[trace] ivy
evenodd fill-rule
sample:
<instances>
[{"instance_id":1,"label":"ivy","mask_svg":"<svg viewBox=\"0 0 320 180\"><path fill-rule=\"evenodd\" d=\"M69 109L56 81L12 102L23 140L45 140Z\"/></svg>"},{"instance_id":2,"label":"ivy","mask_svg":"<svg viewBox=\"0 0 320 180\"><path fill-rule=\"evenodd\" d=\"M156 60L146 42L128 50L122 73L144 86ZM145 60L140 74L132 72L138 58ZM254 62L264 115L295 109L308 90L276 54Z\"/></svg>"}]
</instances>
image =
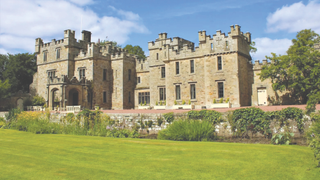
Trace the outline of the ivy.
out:
<instances>
[{"instance_id":1,"label":"ivy","mask_svg":"<svg viewBox=\"0 0 320 180\"><path fill-rule=\"evenodd\" d=\"M169 123L173 122L174 120L174 116L173 112L169 112L171 113L167 113L163 114L164 119Z\"/></svg>"},{"instance_id":2,"label":"ivy","mask_svg":"<svg viewBox=\"0 0 320 180\"><path fill-rule=\"evenodd\" d=\"M265 135L269 135L271 133L270 128L270 122L271 121L266 118L265 117L265 113L261 109L253 107L249 108L238 109L233 112L232 119L231 117L229 121L232 130L236 135L244 137L249 137L249 131L251 131L252 135L257 133L258 132L259 132Z\"/></svg>"},{"instance_id":3,"label":"ivy","mask_svg":"<svg viewBox=\"0 0 320 180\"><path fill-rule=\"evenodd\" d=\"M192 110L188 112L188 118L191 119L197 120L199 119L211 122L212 124L216 124L220 122L221 122L222 116L223 115L219 112L212 110L202 110L200 111Z\"/></svg>"}]
</instances>

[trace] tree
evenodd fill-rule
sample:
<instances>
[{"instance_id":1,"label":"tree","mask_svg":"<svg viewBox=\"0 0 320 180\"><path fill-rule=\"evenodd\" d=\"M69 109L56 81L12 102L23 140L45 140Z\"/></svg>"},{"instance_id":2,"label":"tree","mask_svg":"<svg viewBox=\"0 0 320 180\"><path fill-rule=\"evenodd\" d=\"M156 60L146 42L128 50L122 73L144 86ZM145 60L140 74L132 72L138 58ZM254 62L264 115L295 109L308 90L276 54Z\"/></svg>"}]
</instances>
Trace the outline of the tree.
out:
<instances>
[{"instance_id":1,"label":"tree","mask_svg":"<svg viewBox=\"0 0 320 180\"><path fill-rule=\"evenodd\" d=\"M250 45L250 52L252 53L254 53L258 50L256 49L258 48L254 47L255 46L255 42L253 40Z\"/></svg>"},{"instance_id":2,"label":"tree","mask_svg":"<svg viewBox=\"0 0 320 180\"><path fill-rule=\"evenodd\" d=\"M5 98L9 95L9 90L11 86L9 83L9 79L8 79L3 82L2 81L0 78L0 99Z\"/></svg>"},{"instance_id":3,"label":"tree","mask_svg":"<svg viewBox=\"0 0 320 180\"><path fill-rule=\"evenodd\" d=\"M138 57L138 59L145 59L146 57L144 53L144 52L141 47L137 45L135 45L137 46L127 45L123 48L126 50L131 54L137 55Z\"/></svg>"},{"instance_id":4,"label":"tree","mask_svg":"<svg viewBox=\"0 0 320 180\"><path fill-rule=\"evenodd\" d=\"M11 54L3 55L1 53L0 60L0 80L4 81L8 79L9 79L9 84L11 85L10 90L11 94L19 91L20 90L25 91L29 91L29 85L32 83L34 74L37 70L36 60L36 56L34 54L26 53L21 53L13 55Z\"/></svg>"},{"instance_id":5,"label":"tree","mask_svg":"<svg viewBox=\"0 0 320 180\"><path fill-rule=\"evenodd\" d=\"M266 56L267 60L271 61L271 64L263 66L262 71L261 69L260 79L263 80L270 78L272 83L272 86L275 91L279 90L281 92L285 91L289 91L292 97L298 103L308 103L307 108L310 112L315 108L315 104L320 100L320 52L314 49L314 44L319 42L319 35L310 29L306 29L301 31L297 33L296 39L292 40L293 45L289 47L287 51L287 55L277 55L273 52L271 57Z\"/></svg>"},{"instance_id":6,"label":"tree","mask_svg":"<svg viewBox=\"0 0 320 180\"><path fill-rule=\"evenodd\" d=\"M110 41L106 40L104 41L100 41L102 42L98 43L98 45L103 46L104 46L109 43L111 43L112 48L113 47L117 47L121 48L121 44L120 46L116 41Z\"/></svg>"}]
</instances>

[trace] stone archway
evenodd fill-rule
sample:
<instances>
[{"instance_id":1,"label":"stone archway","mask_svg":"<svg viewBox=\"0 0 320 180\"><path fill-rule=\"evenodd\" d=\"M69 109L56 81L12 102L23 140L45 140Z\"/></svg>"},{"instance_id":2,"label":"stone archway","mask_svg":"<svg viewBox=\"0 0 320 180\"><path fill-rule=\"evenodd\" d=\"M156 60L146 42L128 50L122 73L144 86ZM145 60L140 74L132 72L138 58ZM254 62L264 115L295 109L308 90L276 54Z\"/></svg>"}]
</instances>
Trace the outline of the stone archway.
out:
<instances>
[{"instance_id":1,"label":"stone archway","mask_svg":"<svg viewBox=\"0 0 320 180\"><path fill-rule=\"evenodd\" d=\"M51 95L52 99L51 97L51 104L53 110L54 108L55 107L60 106L60 103L59 90L56 88L51 91L52 92Z\"/></svg>"},{"instance_id":2,"label":"stone archway","mask_svg":"<svg viewBox=\"0 0 320 180\"><path fill-rule=\"evenodd\" d=\"M17 101L17 108L21 109L19 110L24 110L23 101L23 99L19 98Z\"/></svg>"},{"instance_id":3,"label":"stone archway","mask_svg":"<svg viewBox=\"0 0 320 180\"><path fill-rule=\"evenodd\" d=\"M68 102L69 105L74 105L72 106L76 105L79 105L79 94L78 90L74 88L75 89L72 89L69 91Z\"/></svg>"}]
</instances>

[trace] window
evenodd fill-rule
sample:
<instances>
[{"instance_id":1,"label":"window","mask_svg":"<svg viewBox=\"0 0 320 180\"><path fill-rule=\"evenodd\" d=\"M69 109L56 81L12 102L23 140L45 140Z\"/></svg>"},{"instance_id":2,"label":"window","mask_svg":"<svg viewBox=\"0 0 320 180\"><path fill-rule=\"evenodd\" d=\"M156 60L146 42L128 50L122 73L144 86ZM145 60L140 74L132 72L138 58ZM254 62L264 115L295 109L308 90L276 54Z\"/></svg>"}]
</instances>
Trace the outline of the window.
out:
<instances>
[{"instance_id":1,"label":"window","mask_svg":"<svg viewBox=\"0 0 320 180\"><path fill-rule=\"evenodd\" d=\"M226 48L228 48L228 41L224 42L226 43Z\"/></svg>"},{"instance_id":2,"label":"window","mask_svg":"<svg viewBox=\"0 0 320 180\"><path fill-rule=\"evenodd\" d=\"M194 73L194 60L190 60L190 73Z\"/></svg>"},{"instance_id":3,"label":"window","mask_svg":"<svg viewBox=\"0 0 320 180\"><path fill-rule=\"evenodd\" d=\"M190 95L191 99L196 99L196 89L195 84L191 84L190 87Z\"/></svg>"},{"instance_id":4,"label":"window","mask_svg":"<svg viewBox=\"0 0 320 180\"><path fill-rule=\"evenodd\" d=\"M45 50L43 53L43 61L46 62L47 60L47 52Z\"/></svg>"},{"instance_id":5,"label":"window","mask_svg":"<svg viewBox=\"0 0 320 180\"><path fill-rule=\"evenodd\" d=\"M211 50L213 50L213 43L211 43Z\"/></svg>"},{"instance_id":6,"label":"window","mask_svg":"<svg viewBox=\"0 0 320 180\"><path fill-rule=\"evenodd\" d=\"M224 96L224 86L223 82L218 82L218 96L219 98L223 98Z\"/></svg>"},{"instance_id":7,"label":"window","mask_svg":"<svg viewBox=\"0 0 320 180\"><path fill-rule=\"evenodd\" d=\"M143 71L143 64L141 64L141 68Z\"/></svg>"},{"instance_id":8,"label":"window","mask_svg":"<svg viewBox=\"0 0 320 180\"><path fill-rule=\"evenodd\" d=\"M179 62L176 62L176 74L179 74Z\"/></svg>"},{"instance_id":9,"label":"window","mask_svg":"<svg viewBox=\"0 0 320 180\"><path fill-rule=\"evenodd\" d=\"M165 78L165 67L161 67L161 78Z\"/></svg>"},{"instance_id":10,"label":"window","mask_svg":"<svg viewBox=\"0 0 320 180\"><path fill-rule=\"evenodd\" d=\"M79 80L83 78L84 76L85 78L85 69L83 68L81 69L79 69Z\"/></svg>"},{"instance_id":11,"label":"window","mask_svg":"<svg viewBox=\"0 0 320 180\"><path fill-rule=\"evenodd\" d=\"M140 77L137 77L137 83L141 83Z\"/></svg>"},{"instance_id":12,"label":"window","mask_svg":"<svg viewBox=\"0 0 320 180\"><path fill-rule=\"evenodd\" d=\"M106 81L107 79L107 69L103 69L103 80Z\"/></svg>"},{"instance_id":13,"label":"window","mask_svg":"<svg viewBox=\"0 0 320 180\"><path fill-rule=\"evenodd\" d=\"M106 92L103 92L103 103L106 103L107 101Z\"/></svg>"},{"instance_id":14,"label":"window","mask_svg":"<svg viewBox=\"0 0 320 180\"><path fill-rule=\"evenodd\" d=\"M166 100L166 88L159 88L159 100L162 101Z\"/></svg>"},{"instance_id":15,"label":"window","mask_svg":"<svg viewBox=\"0 0 320 180\"><path fill-rule=\"evenodd\" d=\"M160 59L159 58L159 54L157 52L156 54L156 60Z\"/></svg>"},{"instance_id":16,"label":"window","mask_svg":"<svg viewBox=\"0 0 320 180\"><path fill-rule=\"evenodd\" d=\"M49 70L51 71L47 71L49 79L50 78L54 78L55 76L55 70Z\"/></svg>"},{"instance_id":17,"label":"window","mask_svg":"<svg viewBox=\"0 0 320 180\"><path fill-rule=\"evenodd\" d=\"M218 63L217 61L218 66L218 70L222 70L222 60L221 56L218 56Z\"/></svg>"},{"instance_id":18,"label":"window","mask_svg":"<svg viewBox=\"0 0 320 180\"><path fill-rule=\"evenodd\" d=\"M59 48L57 49L56 50L56 59L60 59L60 48Z\"/></svg>"},{"instance_id":19,"label":"window","mask_svg":"<svg viewBox=\"0 0 320 180\"><path fill-rule=\"evenodd\" d=\"M176 100L180 100L181 98L181 96L180 85L176 85L176 89L175 87L176 93Z\"/></svg>"},{"instance_id":20,"label":"window","mask_svg":"<svg viewBox=\"0 0 320 180\"><path fill-rule=\"evenodd\" d=\"M131 78L131 69L128 69L128 79L130 82Z\"/></svg>"},{"instance_id":21,"label":"window","mask_svg":"<svg viewBox=\"0 0 320 180\"><path fill-rule=\"evenodd\" d=\"M145 104L143 103L150 104L150 92L139 92L139 98L138 102L139 100L139 104Z\"/></svg>"},{"instance_id":22,"label":"window","mask_svg":"<svg viewBox=\"0 0 320 180\"><path fill-rule=\"evenodd\" d=\"M128 98L128 102L131 103L131 92L129 90Z\"/></svg>"}]
</instances>

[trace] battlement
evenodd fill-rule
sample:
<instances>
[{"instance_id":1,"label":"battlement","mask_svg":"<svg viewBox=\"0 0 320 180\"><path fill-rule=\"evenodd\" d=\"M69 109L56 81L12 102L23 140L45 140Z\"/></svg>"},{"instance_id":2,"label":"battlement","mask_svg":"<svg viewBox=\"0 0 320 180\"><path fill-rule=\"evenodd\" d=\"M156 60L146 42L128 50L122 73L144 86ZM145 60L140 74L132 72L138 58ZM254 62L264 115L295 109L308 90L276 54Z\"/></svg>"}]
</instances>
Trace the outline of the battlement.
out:
<instances>
[{"instance_id":1,"label":"battlement","mask_svg":"<svg viewBox=\"0 0 320 180\"><path fill-rule=\"evenodd\" d=\"M272 63L270 62L269 62L266 60L262 60L262 62L261 62L258 60L257 60L253 63L255 64L251 64L253 65L253 70L261 70L264 65L268 65Z\"/></svg>"},{"instance_id":2,"label":"battlement","mask_svg":"<svg viewBox=\"0 0 320 180\"><path fill-rule=\"evenodd\" d=\"M68 29L64 31L64 38L70 38L75 39L75 31L73 30Z\"/></svg>"},{"instance_id":3,"label":"battlement","mask_svg":"<svg viewBox=\"0 0 320 180\"><path fill-rule=\"evenodd\" d=\"M160 40L167 39L167 33L160 33L159 36L158 40L159 39Z\"/></svg>"},{"instance_id":4,"label":"battlement","mask_svg":"<svg viewBox=\"0 0 320 180\"><path fill-rule=\"evenodd\" d=\"M167 38L167 33L162 33L158 35L160 36L161 35L163 39L156 39L156 41L148 42L148 49L151 50L156 49L160 49L164 48L168 46L169 48L172 47L175 49L179 49L183 47L184 44L188 44L189 46L193 46L194 48L194 43L185 39L179 37Z\"/></svg>"}]
</instances>

